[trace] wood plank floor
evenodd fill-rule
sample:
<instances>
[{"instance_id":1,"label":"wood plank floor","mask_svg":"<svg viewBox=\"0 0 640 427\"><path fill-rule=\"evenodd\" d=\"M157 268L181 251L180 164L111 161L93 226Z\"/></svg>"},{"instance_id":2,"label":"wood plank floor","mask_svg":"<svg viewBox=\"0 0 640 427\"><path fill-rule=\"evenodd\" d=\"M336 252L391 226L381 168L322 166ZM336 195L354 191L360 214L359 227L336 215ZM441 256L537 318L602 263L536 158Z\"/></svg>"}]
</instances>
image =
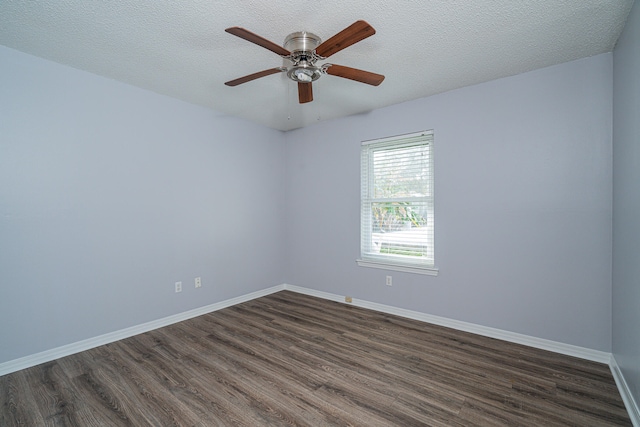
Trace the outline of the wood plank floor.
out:
<instances>
[{"instance_id":1,"label":"wood plank floor","mask_svg":"<svg viewBox=\"0 0 640 427\"><path fill-rule=\"evenodd\" d=\"M330 426L596 426L631 425L608 366L360 308L284 291L150 332L0 377L0 426L267 426L271 425Z\"/></svg>"}]
</instances>

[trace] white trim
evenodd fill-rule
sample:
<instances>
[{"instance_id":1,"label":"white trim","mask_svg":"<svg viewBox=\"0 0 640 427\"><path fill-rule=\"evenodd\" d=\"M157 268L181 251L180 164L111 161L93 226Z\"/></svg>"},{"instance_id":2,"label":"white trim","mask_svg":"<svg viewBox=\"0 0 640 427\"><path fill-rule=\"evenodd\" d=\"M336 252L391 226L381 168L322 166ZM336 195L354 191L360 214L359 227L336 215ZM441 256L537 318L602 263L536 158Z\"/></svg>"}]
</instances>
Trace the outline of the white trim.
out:
<instances>
[{"instance_id":1,"label":"white trim","mask_svg":"<svg viewBox=\"0 0 640 427\"><path fill-rule=\"evenodd\" d=\"M614 356L612 354L610 364L610 368L613 376L632 423L634 427L640 427L640 409L637 404L626 381Z\"/></svg>"},{"instance_id":2,"label":"white trim","mask_svg":"<svg viewBox=\"0 0 640 427\"><path fill-rule=\"evenodd\" d=\"M176 323L261 297L284 290L285 285L278 285L273 287L240 296L216 303L145 323L91 338L6 362L0 364L0 376L38 365L47 362L116 341Z\"/></svg>"},{"instance_id":3,"label":"white trim","mask_svg":"<svg viewBox=\"0 0 640 427\"><path fill-rule=\"evenodd\" d=\"M508 331L442 317L367 301L358 299L352 297L352 305L425 322L502 340L525 345L532 347L602 363L609 365L611 357L610 353L539 338ZM317 291L293 285L285 284L284 289L325 299L344 303L344 296Z\"/></svg>"},{"instance_id":4,"label":"white trim","mask_svg":"<svg viewBox=\"0 0 640 427\"><path fill-rule=\"evenodd\" d=\"M437 276L439 271L436 267L422 267L394 264L387 262L382 262L372 261L361 259L357 259L356 261L359 266L364 267L376 268L381 269L404 272L420 274L426 275Z\"/></svg>"}]
</instances>

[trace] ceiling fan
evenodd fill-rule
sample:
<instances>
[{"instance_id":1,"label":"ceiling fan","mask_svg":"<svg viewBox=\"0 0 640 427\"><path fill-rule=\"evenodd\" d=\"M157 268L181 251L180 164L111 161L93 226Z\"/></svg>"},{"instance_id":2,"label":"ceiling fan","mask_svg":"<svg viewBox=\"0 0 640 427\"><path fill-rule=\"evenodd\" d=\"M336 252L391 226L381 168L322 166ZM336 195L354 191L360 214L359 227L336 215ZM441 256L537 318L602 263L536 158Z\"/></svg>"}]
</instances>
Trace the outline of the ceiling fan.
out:
<instances>
[{"instance_id":1,"label":"ceiling fan","mask_svg":"<svg viewBox=\"0 0 640 427\"><path fill-rule=\"evenodd\" d=\"M226 82L226 86L235 86L276 73L285 72L290 79L298 83L298 92L299 104L313 101L312 82L317 80L323 74L327 74L377 86L386 78L382 75L349 67L328 63L316 65L317 61L323 60L336 53L374 34L375 30L365 21L359 20L324 42L317 35L307 32L295 32L287 36L282 47L260 36L240 27L227 27L226 32L261 46L281 56L284 60L284 66L264 70Z\"/></svg>"}]
</instances>

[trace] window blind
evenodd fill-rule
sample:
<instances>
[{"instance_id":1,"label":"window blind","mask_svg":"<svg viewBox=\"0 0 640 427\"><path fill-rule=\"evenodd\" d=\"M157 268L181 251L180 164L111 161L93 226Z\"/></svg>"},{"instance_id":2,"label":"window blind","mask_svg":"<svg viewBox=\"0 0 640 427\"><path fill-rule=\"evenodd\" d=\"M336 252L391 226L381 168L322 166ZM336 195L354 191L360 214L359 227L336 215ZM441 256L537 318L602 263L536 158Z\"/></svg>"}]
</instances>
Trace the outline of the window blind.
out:
<instances>
[{"instance_id":1,"label":"window blind","mask_svg":"<svg viewBox=\"0 0 640 427\"><path fill-rule=\"evenodd\" d=\"M366 260L394 264L433 268L435 259L434 255L433 156L433 131L425 131L418 133L363 142L361 164L361 259Z\"/></svg>"}]
</instances>

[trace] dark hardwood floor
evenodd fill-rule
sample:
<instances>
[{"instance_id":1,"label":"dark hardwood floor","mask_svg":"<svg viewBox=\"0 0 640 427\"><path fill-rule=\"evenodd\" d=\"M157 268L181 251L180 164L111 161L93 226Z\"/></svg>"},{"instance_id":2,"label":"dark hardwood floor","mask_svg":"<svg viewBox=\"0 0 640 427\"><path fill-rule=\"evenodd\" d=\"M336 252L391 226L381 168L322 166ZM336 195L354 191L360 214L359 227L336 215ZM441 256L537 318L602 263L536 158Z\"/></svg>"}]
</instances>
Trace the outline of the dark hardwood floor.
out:
<instances>
[{"instance_id":1,"label":"dark hardwood floor","mask_svg":"<svg viewBox=\"0 0 640 427\"><path fill-rule=\"evenodd\" d=\"M608 366L386 314L284 291L150 332L0 377L0 426L175 426L266 426L271 425L338 426L596 426L631 425Z\"/></svg>"}]
</instances>

